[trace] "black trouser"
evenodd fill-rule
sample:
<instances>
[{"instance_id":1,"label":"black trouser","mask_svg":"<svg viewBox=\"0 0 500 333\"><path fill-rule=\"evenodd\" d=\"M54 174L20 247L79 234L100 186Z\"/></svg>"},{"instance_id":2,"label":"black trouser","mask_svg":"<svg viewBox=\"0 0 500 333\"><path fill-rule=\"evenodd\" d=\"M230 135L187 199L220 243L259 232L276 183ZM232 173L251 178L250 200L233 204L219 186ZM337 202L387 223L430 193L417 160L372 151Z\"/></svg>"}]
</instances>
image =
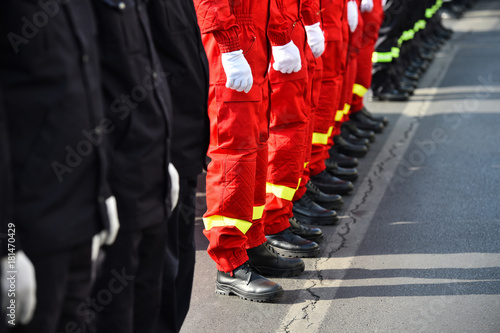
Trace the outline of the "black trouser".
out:
<instances>
[{"instance_id":1,"label":"black trouser","mask_svg":"<svg viewBox=\"0 0 500 333\"><path fill-rule=\"evenodd\" d=\"M23 332L44 333L75 332L86 333L83 313L85 314L87 306L87 301L91 288L91 273L92 269L91 254L91 241L83 245L77 246L61 252L45 254L27 253L34 266L37 284L37 301L35 313L30 323L26 326L18 325L12 332Z\"/></svg>"},{"instance_id":2,"label":"black trouser","mask_svg":"<svg viewBox=\"0 0 500 333\"><path fill-rule=\"evenodd\" d=\"M91 332L104 333L153 333L159 311L161 278L162 273L166 230L166 221L153 226L134 232L120 231L113 245L108 247L103 247L104 259L98 270L96 281L92 294L92 303L90 307L91 313L88 318L92 321L89 326Z\"/></svg>"},{"instance_id":3,"label":"black trouser","mask_svg":"<svg viewBox=\"0 0 500 333\"><path fill-rule=\"evenodd\" d=\"M159 333L174 332L178 332L181 327L189 309L193 280L195 260L195 253L196 249L194 236L195 216L195 206L197 179L180 178L180 185L179 202L168 222L167 241L165 252L162 293L162 301L157 331Z\"/></svg>"}]
</instances>

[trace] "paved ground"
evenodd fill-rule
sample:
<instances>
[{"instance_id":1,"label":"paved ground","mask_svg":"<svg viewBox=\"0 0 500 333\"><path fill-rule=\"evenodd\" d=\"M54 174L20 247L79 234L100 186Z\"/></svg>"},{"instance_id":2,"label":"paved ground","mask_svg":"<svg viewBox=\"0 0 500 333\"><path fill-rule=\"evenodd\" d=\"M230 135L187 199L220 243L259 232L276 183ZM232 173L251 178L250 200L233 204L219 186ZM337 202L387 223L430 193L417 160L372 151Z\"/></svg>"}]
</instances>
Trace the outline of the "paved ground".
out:
<instances>
[{"instance_id":1,"label":"paved ground","mask_svg":"<svg viewBox=\"0 0 500 333\"><path fill-rule=\"evenodd\" d=\"M360 175L354 194L346 197L340 225L336 227L324 227L325 239L319 259L306 259L306 271L301 277L290 279L274 279L286 289L284 299L278 304L260 304L214 294L215 265L206 253L207 242L202 233L202 222L197 220L197 261L192 305L182 332L420 332L500 332L500 1L482 0L460 20L445 22L455 30L454 36L437 55L415 94L408 103L367 103L372 112L388 115L391 122L385 132L378 136L368 155L361 160ZM204 197L199 193L200 212L203 211Z\"/></svg>"}]
</instances>

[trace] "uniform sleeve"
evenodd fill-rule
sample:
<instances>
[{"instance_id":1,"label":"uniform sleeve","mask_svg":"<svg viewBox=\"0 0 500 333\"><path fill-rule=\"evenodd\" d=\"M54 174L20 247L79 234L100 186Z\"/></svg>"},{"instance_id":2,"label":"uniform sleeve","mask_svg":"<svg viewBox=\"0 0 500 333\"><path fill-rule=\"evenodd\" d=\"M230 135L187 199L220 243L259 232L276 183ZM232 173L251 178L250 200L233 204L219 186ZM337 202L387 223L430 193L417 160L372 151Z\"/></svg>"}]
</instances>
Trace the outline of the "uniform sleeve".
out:
<instances>
[{"instance_id":1,"label":"uniform sleeve","mask_svg":"<svg viewBox=\"0 0 500 333\"><path fill-rule=\"evenodd\" d=\"M307 26L312 25L319 22L320 20L320 5L319 0L304 0L302 4L301 13L303 20L304 24Z\"/></svg>"},{"instance_id":2,"label":"uniform sleeve","mask_svg":"<svg viewBox=\"0 0 500 333\"><path fill-rule=\"evenodd\" d=\"M287 44L292 40L291 36L293 25L297 22L293 22L287 18L286 14L286 7L283 0L271 0L270 9L270 19L269 23L268 36L272 45L275 46L279 46Z\"/></svg>"},{"instance_id":3,"label":"uniform sleeve","mask_svg":"<svg viewBox=\"0 0 500 333\"><path fill-rule=\"evenodd\" d=\"M195 7L200 28L202 34L212 33L220 49L221 53L231 52L241 49L238 34L239 28L236 22L236 18L231 12L228 0L194 0Z\"/></svg>"}]
</instances>

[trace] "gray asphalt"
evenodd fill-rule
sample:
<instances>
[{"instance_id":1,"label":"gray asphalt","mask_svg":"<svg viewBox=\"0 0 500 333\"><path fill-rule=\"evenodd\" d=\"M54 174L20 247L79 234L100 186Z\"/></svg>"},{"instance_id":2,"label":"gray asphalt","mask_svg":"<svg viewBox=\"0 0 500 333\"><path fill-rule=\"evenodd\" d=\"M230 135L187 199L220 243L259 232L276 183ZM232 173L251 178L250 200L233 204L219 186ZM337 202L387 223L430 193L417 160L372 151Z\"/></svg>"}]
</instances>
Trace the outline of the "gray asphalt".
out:
<instances>
[{"instance_id":1,"label":"gray asphalt","mask_svg":"<svg viewBox=\"0 0 500 333\"><path fill-rule=\"evenodd\" d=\"M369 154L360 161L360 178L352 195L346 196L340 226L322 228L325 234L320 258L306 260L306 271L301 277L290 279L274 279L285 288L285 296L279 304L255 303L215 294L215 265L206 253L207 242L202 233L202 222L197 220L197 260L191 309L181 332L500 332L500 0L481 0L459 20L444 22L455 31L452 39L440 50L410 101L402 103L366 102L372 112L389 116L390 124L371 147ZM204 198L201 192L198 197L199 213L204 210Z\"/></svg>"}]
</instances>

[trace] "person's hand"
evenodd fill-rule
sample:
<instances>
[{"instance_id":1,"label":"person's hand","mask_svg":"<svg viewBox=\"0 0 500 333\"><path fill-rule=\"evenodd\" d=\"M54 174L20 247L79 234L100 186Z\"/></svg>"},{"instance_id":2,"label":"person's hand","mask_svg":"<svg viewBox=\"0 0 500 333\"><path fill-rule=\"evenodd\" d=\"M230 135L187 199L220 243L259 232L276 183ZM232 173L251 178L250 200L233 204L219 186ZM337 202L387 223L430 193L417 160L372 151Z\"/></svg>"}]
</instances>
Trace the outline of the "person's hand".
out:
<instances>
[{"instance_id":1,"label":"person's hand","mask_svg":"<svg viewBox=\"0 0 500 333\"><path fill-rule=\"evenodd\" d=\"M37 301L36 294L37 287L36 282L35 270L32 263L22 250L16 252L14 261L8 261L8 257L1 258L2 272L1 276L2 296L2 307L7 313L6 317L7 321L13 319L9 316L12 297L15 293L15 314L21 324L26 325L31 321L35 310ZM12 271L17 273L8 273Z\"/></svg>"},{"instance_id":2,"label":"person's hand","mask_svg":"<svg viewBox=\"0 0 500 333\"><path fill-rule=\"evenodd\" d=\"M361 12L371 12L373 9L374 5L373 0L362 0L361 3L361 7L360 5Z\"/></svg>"},{"instance_id":3,"label":"person's hand","mask_svg":"<svg viewBox=\"0 0 500 333\"><path fill-rule=\"evenodd\" d=\"M178 202L180 189L179 179L179 175L175 167L172 163L169 163L168 171L169 171L170 180L171 186L171 190L170 195L172 207L171 208L172 212L174 210Z\"/></svg>"},{"instance_id":4,"label":"person's hand","mask_svg":"<svg viewBox=\"0 0 500 333\"><path fill-rule=\"evenodd\" d=\"M240 92L245 91L243 92L247 93L251 90L253 83L253 79L252 72L250 66L244 56L242 50L236 50L238 51L229 52L221 54L222 65L224 69L227 79L226 83L226 87Z\"/></svg>"},{"instance_id":5,"label":"person's hand","mask_svg":"<svg viewBox=\"0 0 500 333\"><path fill-rule=\"evenodd\" d=\"M320 57L323 53L325 49L325 38L319 22L309 26L305 26L307 37L308 43L310 47L315 58Z\"/></svg>"},{"instance_id":6,"label":"person's hand","mask_svg":"<svg viewBox=\"0 0 500 333\"><path fill-rule=\"evenodd\" d=\"M297 72L300 71L302 65L301 62L300 52L296 45L291 41L289 43L281 46L272 46L272 52L274 60L273 66L274 70L279 71L285 74L289 74L293 72Z\"/></svg>"},{"instance_id":7,"label":"person's hand","mask_svg":"<svg viewBox=\"0 0 500 333\"><path fill-rule=\"evenodd\" d=\"M110 197L106 199L105 203L107 211L109 223L109 229L102 230L101 232L95 235L93 239L92 250L92 260L95 261L98 255L100 247L103 245L112 245L114 242L118 233L120 226L118 215L116 200L114 196L110 196Z\"/></svg>"},{"instance_id":8,"label":"person's hand","mask_svg":"<svg viewBox=\"0 0 500 333\"><path fill-rule=\"evenodd\" d=\"M354 32L356 30L358 23L358 17L359 13L358 12L358 6L356 1L348 1L347 6L348 21L349 27L351 32Z\"/></svg>"}]
</instances>

